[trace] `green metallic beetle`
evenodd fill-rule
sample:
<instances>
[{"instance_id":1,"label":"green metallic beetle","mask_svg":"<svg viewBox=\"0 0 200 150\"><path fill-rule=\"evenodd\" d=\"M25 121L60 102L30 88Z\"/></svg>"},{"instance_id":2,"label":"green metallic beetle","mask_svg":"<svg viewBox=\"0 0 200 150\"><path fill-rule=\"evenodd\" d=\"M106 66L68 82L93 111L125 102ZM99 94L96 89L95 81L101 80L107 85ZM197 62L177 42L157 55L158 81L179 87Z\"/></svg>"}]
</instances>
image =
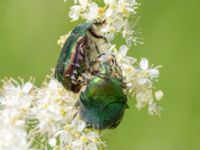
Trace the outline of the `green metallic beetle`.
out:
<instances>
[{"instance_id":1,"label":"green metallic beetle","mask_svg":"<svg viewBox=\"0 0 200 150\"><path fill-rule=\"evenodd\" d=\"M99 35L94 32L94 26L97 26L102 24L98 22L94 23L85 23L78 26L72 31L70 35L67 39L61 52L59 57L55 71L55 78L60 82L61 82L64 87L68 90L78 93L85 82L86 81L82 78L82 74L86 71L93 73L95 72L92 68L92 64L94 64L94 62L91 57L91 52L94 48L92 50L91 45L93 44L92 37L106 40L103 36ZM100 56L100 54L98 48L94 43L96 51Z\"/></svg>"},{"instance_id":2,"label":"green metallic beetle","mask_svg":"<svg viewBox=\"0 0 200 150\"><path fill-rule=\"evenodd\" d=\"M82 120L84 120L89 128L94 128L100 130L105 129L116 128L121 121L123 117L126 108L128 108L127 100L127 96L124 94L123 89L123 83L117 78L112 76L108 70L109 66L105 65L100 69L104 70L102 72L107 76L103 77L96 76L91 80L87 86L85 92L81 92L79 101L77 102L77 106L79 109L79 115Z\"/></svg>"}]
</instances>

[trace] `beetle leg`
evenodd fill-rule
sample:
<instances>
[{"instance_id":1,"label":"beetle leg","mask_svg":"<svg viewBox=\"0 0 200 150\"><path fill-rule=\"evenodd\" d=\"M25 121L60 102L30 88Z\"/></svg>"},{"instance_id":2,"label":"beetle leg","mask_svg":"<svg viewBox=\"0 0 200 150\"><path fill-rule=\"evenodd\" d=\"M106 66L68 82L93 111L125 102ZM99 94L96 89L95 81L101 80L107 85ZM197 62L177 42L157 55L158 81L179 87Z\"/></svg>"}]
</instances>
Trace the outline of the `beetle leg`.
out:
<instances>
[{"instance_id":1,"label":"beetle leg","mask_svg":"<svg viewBox=\"0 0 200 150\"><path fill-rule=\"evenodd\" d=\"M84 80L71 79L72 82L73 80L74 84L81 85L85 85L86 84ZM85 78L84 77L84 79L85 79Z\"/></svg>"},{"instance_id":2,"label":"beetle leg","mask_svg":"<svg viewBox=\"0 0 200 150\"><path fill-rule=\"evenodd\" d=\"M78 99L75 104L75 106L77 109L80 105L80 101ZM75 117L77 113L76 111L75 115Z\"/></svg>"},{"instance_id":3,"label":"beetle leg","mask_svg":"<svg viewBox=\"0 0 200 150\"><path fill-rule=\"evenodd\" d=\"M116 58L114 54L112 54L113 59L112 60L114 68L118 75L120 81L122 82L123 80L123 76L120 70L121 69L116 60Z\"/></svg>"},{"instance_id":4,"label":"beetle leg","mask_svg":"<svg viewBox=\"0 0 200 150\"><path fill-rule=\"evenodd\" d=\"M106 23L106 22L105 18L103 21L99 21L95 20L94 24L97 26L99 26Z\"/></svg>"},{"instance_id":5,"label":"beetle leg","mask_svg":"<svg viewBox=\"0 0 200 150\"><path fill-rule=\"evenodd\" d=\"M101 55L100 52L100 51L97 45L95 43L95 46L97 53Z\"/></svg>"},{"instance_id":6,"label":"beetle leg","mask_svg":"<svg viewBox=\"0 0 200 150\"><path fill-rule=\"evenodd\" d=\"M94 64L99 62L99 58L104 55L106 54L104 53L102 53L98 55L98 57L91 62L92 64L90 65L94 65Z\"/></svg>"},{"instance_id":7,"label":"beetle leg","mask_svg":"<svg viewBox=\"0 0 200 150\"><path fill-rule=\"evenodd\" d=\"M88 31L92 34L93 37L101 39L104 39L106 43L108 43L107 39L105 39L107 38L101 35L97 35L99 34L95 33L94 29L91 27L91 29L90 27Z\"/></svg>"},{"instance_id":8,"label":"beetle leg","mask_svg":"<svg viewBox=\"0 0 200 150\"><path fill-rule=\"evenodd\" d=\"M109 75L108 74L104 74L97 72L96 72L92 73L92 74L101 78L108 79L109 77Z\"/></svg>"},{"instance_id":9,"label":"beetle leg","mask_svg":"<svg viewBox=\"0 0 200 150\"><path fill-rule=\"evenodd\" d=\"M75 114L73 115L73 119L75 119L78 114L78 111L75 112ZM75 107L77 107L75 106ZM78 102L78 101L77 101ZM76 104L75 105L76 105Z\"/></svg>"},{"instance_id":10,"label":"beetle leg","mask_svg":"<svg viewBox=\"0 0 200 150\"><path fill-rule=\"evenodd\" d=\"M100 62L99 61L98 59L103 55L105 55L105 53L100 53L102 54L98 54L100 55L94 60L90 62L88 71L92 74L98 76L102 78L109 78L107 77L110 75L106 74L99 73L99 71L92 69L92 66Z\"/></svg>"}]
</instances>

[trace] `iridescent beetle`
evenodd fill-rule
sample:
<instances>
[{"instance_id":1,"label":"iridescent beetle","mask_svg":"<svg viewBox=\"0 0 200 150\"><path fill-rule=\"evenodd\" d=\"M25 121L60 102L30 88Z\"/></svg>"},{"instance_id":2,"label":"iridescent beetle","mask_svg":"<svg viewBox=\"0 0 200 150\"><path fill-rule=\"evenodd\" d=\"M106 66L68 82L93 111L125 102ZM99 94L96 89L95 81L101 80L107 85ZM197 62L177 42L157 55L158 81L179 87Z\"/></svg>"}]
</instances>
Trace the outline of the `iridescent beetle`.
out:
<instances>
[{"instance_id":1,"label":"iridescent beetle","mask_svg":"<svg viewBox=\"0 0 200 150\"><path fill-rule=\"evenodd\" d=\"M124 94L123 90L124 86L121 80L121 79L118 78L109 73L110 71L109 67L111 67L107 64L105 64L100 68L101 72L106 75L103 77L95 76L88 84L85 91L81 92L79 101L77 102L77 106L79 110L79 115L82 120L84 120L89 128L94 128L100 130L110 128L115 128L118 126L122 119L126 108L128 108L127 100L127 96Z\"/></svg>"},{"instance_id":2,"label":"iridescent beetle","mask_svg":"<svg viewBox=\"0 0 200 150\"><path fill-rule=\"evenodd\" d=\"M92 70L92 69L91 65L95 62L91 57L91 53L92 49L95 49L98 54L99 55L100 55L100 51L98 49L97 44L96 46L94 42L95 47L91 49L92 42L91 37L106 40L103 36L99 35L94 32L94 28L95 24L97 26L103 23L95 22L97 23L88 23L82 24L78 26L72 31L70 35L67 39L61 52L59 57L55 71L55 78L60 82L61 82L64 87L68 90L78 93L80 90L85 81L82 80L84 79L80 79L80 78L85 71L89 71L89 72L93 73L96 71Z\"/></svg>"}]
</instances>

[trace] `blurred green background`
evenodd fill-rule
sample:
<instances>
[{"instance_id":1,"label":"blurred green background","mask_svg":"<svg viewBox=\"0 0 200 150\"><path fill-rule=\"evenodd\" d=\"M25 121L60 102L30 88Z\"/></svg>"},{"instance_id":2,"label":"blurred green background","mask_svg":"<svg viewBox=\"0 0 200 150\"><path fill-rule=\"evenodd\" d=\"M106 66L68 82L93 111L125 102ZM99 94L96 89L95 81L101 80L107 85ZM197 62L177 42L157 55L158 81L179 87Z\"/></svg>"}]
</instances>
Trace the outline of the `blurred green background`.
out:
<instances>
[{"instance_id":1,"label":"blurred green background","mask_svg":"<svg viewBox=\"0 0 200 150\"><path fill-rule=\"evenodd\" d=\"M134 54L137 58L144 57L149 58L150 62L156 65L163 65L161 71L160 82L156 85L165 91L165 96L161 104L165 108L161 118L151 117L147 114L146 109L139 112L135 109L133 100L129 101L130 109L126 111L125 117L120 125L116 130L108 131L102 133L109 146L108 149L115 150L200 150L200 97L199 99L200 70L200 8L199 10L200 1L196 0L187 1L177 0L152 0L150 1L140 0L141 6L138 14L141 18L139 27L142 27L143 31L144 45L134 47L130 54ZM0 80L6 76L11 76L15 78L20 77L27 79L31 76L36 77L36 84L40 85L46 75L50 73L50 68L55 66L60 49L56 43L58 38L74 27L78 23L70 23L67 15L69 8L69 3L64 3L63 0L0 0Z\"/></svg>"}]
</instances>

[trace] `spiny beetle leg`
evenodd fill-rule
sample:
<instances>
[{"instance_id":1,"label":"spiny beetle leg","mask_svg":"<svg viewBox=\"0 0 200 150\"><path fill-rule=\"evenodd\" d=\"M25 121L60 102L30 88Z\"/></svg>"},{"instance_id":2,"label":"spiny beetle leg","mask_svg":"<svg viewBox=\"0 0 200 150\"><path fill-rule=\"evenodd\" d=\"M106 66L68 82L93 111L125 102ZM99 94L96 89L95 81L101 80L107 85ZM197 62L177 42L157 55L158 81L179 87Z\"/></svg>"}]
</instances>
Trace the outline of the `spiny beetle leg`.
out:
<instances>
[{"instance_id":1,"label":"spiny beetle leg","mask_svg":"<svg viewBox=\"0 0 200 150\"><path fill-rule=\"evenodd\" d=\"M95 20L94 24L97 26L99 26L107 22L106 21L105 18L103 21L99 21Z\"/></svg>"},{"instance_id":2,"label":"spiny beetle leg","mask_svg":"<svg viewBox=\"0 0 200 150\"><path fill-rule=\"evenodd\" d=\"M108 43L107 39L105 39L107 38L101 35L97 35L99 34L95 33L94 29L91 27L91 29L90 27L88 31L92 34L93 37L100 39L104 39L106 43Z\"/></svg>"},{"instance_id":3,"label":"spiny beetle leg","mask_svg":"<svg viewBox=\"0 0 200 150\"><path fill-rule=\"evenodd\" d=\"M100 54L100 51L97 45L95 43L95 47L96 49L98 54Z\"/></svg>"},{"instance_id":4,"label":"spiny beetle leg","mask_svg":"<svg viewBox=\"0 0 200 150\"><path fill-rule=\"evenodd\" d=\"M95 59L89 62L89 65L87 62L87 66L86 70L89 72L94 73L92 74L96 75L98 71L94 70L93 67L95 65L100 61L98 59L103 55L105 55L105 53L101 53L103 54L99 54L99 56Z\"/></svg>"},{"instance_id":5,"label":"spiny beetle leg","mask_svg":"<svg viewBox=\"0 0 200 150\"><path fill-rule=\"evenodd\" d=\"M122 83L123 79L123 76L121 72L120 71L120 67L117 62L116 59L116 58L114 54L112 54L112 60L111 60L113 64L112 67L114 67L114 68L117 73L119 77L119 79Z\"/></svg>"}]
</instances>

